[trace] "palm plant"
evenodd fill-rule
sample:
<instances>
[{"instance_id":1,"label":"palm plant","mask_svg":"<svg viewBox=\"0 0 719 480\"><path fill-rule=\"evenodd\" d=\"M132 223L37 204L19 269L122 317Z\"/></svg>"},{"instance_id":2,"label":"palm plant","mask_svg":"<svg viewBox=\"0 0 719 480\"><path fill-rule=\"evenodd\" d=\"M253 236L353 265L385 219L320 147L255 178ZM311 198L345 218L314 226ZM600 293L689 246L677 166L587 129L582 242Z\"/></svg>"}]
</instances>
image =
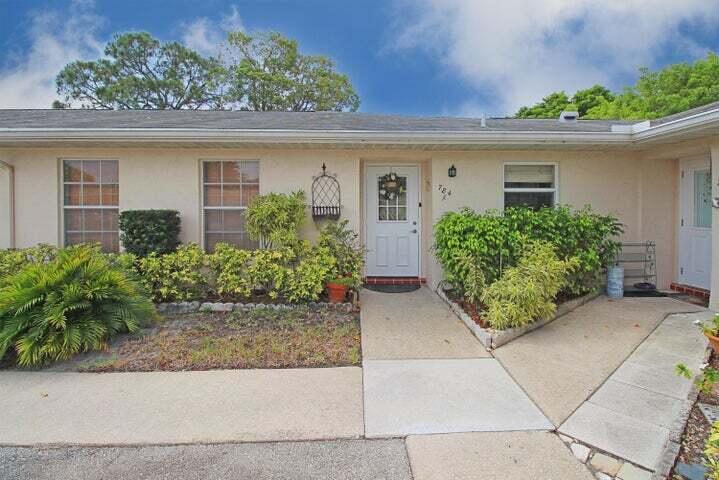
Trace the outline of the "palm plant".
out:
<instances>
[{"instance_id":1,"label":"palm plant","mask_svg":"<svg viewBox=\"0 0 719 480\"><path fill-rule=\"evenodd\" d=\"M142 323L154 318L156 313L144 289L131 272L101 253L96 247L78 246L62 250L52 262L32 265L10 277L0 290L0 359L12 348L16 350L18 364L22 366L36 365L66 359L80 352L103 349L108 339L118 333L136 331Z\"/></svg>"}]
</instances>

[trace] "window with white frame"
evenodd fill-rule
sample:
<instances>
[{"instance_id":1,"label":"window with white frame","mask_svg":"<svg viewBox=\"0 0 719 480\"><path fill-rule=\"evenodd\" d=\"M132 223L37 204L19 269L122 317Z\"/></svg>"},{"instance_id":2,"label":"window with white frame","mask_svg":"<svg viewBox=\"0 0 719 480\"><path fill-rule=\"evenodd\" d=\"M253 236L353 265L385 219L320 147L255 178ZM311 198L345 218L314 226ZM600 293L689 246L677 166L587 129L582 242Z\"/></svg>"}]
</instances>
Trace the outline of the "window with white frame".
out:
<instances>
[{"instance_id":1,"label":"window with white frame","mask_svg":"<svg viewBox=\"0 0 719 480\"><path fill-rule=\"evenodd\" d=\"M553 164L535 164L518 163L504 165L504 208L525 206L535 209L554 205L556 201L557 185L557 167Z\"/></svg>"},{"instance_id":2,"label":"window with white frame","mask_svg":"<svg viewBox=\"0 0 719 480\"><path fill-rule=\"evenodd\" d=\"M119 199L118 160L63 160L63 217L64 245L72 245L82 243L99 243L104 251L117 252L119 248L118 209Z\"/></svg>"},{"instance_id":3,"label":"window with white frame","mask_svg":"<svg viewBox=\"0 0 719 480\"><path fill-rule=\"evenodd\" d=\"M218 161L202 161L203 177L203 208L205 249L212 252L216 243L225 242L243 248L256 248L258 244L249 238L245 226L245 212L253 198L259 194L259 161L238 161L218 160Z\"/></svg>"}]
</instances>

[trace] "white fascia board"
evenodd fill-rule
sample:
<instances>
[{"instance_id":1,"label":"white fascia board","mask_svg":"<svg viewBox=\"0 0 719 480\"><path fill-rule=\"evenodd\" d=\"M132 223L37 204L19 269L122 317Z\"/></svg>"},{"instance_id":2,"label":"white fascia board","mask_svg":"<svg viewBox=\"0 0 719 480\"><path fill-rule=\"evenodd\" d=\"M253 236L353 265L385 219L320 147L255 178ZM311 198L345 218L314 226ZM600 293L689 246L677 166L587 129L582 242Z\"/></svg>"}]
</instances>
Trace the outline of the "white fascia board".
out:
<instances>
[{"instance_id":1,"label":"white fascia board","mask_svg":"<svg viewBox=\"0 0 719 480\"><path fill-rule=\"evenodd\" d=\"M171 142L244 143L297 144L331 144L442 145L487 145L508 143L519 144L546 144L569 145L594 144L628 144L631 140L631 134L606 132L515 132L503 131L481 132L411 132L300 130L162 129L0 129L0 144L5 142L22 143L49 142L96 142L113 141L166 143Z\"/></svg>"},{"instance_id":2,"label":"white fascia board","mask_svg":"<svg viewBox=\"0 0 719 480\"><path fill-rule=\"evenodd\" d=\"M700 131L704 129L715 127L719 127L719 109L715 109L709 111L700 113L646 128L637 132L633 135L635 143L644 143L656 139L671 137L694 131Z\"/></svg>"}]
</instances>

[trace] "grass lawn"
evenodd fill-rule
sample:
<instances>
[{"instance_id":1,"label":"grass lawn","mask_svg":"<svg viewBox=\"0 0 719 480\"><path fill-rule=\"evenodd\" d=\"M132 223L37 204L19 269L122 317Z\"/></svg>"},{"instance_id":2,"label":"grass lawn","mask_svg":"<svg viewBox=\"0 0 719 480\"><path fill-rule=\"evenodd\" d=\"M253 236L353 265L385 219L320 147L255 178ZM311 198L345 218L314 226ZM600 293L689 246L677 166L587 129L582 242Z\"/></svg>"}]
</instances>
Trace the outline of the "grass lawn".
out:
<instances>
[{"instance_id":1,"label":"grass lawn","mask_svg":"<svg viewBox=\"0 0 719 480\"><path fill-rule=\"evenodd\" d=\"M308 309L278 310L262 308L247 312L239 311L228 313L200 313L167 317L156 327L138 334L119 338L104 352L86 354L51 368L56 369L95 372L152 371L270 368L323 367L361 365L360 329L358 314L334 311L315 311Z\"/></svg>"}]
</instances>

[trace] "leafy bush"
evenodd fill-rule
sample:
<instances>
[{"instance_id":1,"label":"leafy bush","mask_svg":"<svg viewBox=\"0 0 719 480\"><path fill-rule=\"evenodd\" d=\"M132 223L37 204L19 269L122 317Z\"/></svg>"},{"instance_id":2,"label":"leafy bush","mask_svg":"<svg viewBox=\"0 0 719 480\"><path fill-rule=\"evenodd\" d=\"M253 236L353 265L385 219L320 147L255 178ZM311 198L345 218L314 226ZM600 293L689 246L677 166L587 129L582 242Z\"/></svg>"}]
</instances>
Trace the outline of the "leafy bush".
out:
<instances>
[{"instance_id":1,"label":"leafy bush","mask_svg":"<svg viewBox=\"0 0 719 480\"><path fill-rule=\"evenodd\" d=\"M57 247L46 244L39 244L36 246L23 249L14 249L0 250L0 284L10 276L33 264L49 262L55 258L57 254Z\"/></svg>"},{"instance_id":2,"label":"leafy bush","mask_svg":"<svg viewBox=\"0 0 719 480\"><path fill-rule=\"evenodd\" d=\"M173 252L180 243L179 239L180 229L180 219L179 212L172 210L131 210L121 212L119 216L119 227L121 231L121 241L126 251L143 258L151 253L163 254Z\"/></svg>"},{"instance_id":3,"label":"leafy bush","mask_svg":"<svg viewBox=\"0 0 719 480\"><path fill-rule=\"evenodd\" d=\"M316 300L323 291L326 283L334 274L336 267L336 260L331 254L328 248L321 246L317 246L309 249L302 255L296 267L291 270L288 275L281 295L292 302L298 302Z\"/></svg>"},{"instance_id":4,"label":"leafy bush","mask_svg":"<svg viewBox=\"0 0 719 480\"><path fill-rule=\"evenodd\" d=\"M464 253L458 259L458 267L462 269L463 273L463 281L461 293L465 300L476 306L480 303L482 293L486 287L486 282L484 272L481 264L471 255Z\"/></svg>"},{"instance_id":5,"label":"leafy bush","mask_svg":"<svg viewBox=\"0 0 719 480\"><path fill-rule=\"evenodd\" d=\"M153 300L165 302L170 301L178 301L199 300L206 296L208 289L207 279L205 273L205 252L196 244L193 243L181 246L174 252L162 255L152 253L148 256L139 260L138 269L143 283L152 293Z\"/></svg>"},{"instance_id":6,"label":"leafy bush","mask_svg":"<svg viewBox=\"0 0 719 480\"><path fill-rule=\"evenodd\" d=\"M77 246L58 251L57 258L46 263L40 262L31 265L9 278L6 284L0 290L0 359L12 348L16 350L18 363L23 366L43 364L51 361L64 360L80 352L103 349L108 339L117 333L136 330L140 324L154 318L154 308L141 284L123 267L114 264L96 248L85 246Z\"/></svg>"},{"instance_id":7,"label":"leafy bush","mask_svg":"<svg viewBox=\"0 0 719 480\"><path fill-rule=\"evenodd\" d=\"M359 235L354 231L348 228L348 220L344 220L337 222L330 222L323 229L320 235L319 246L328 249L329 253L336 260L335 272L334 277L341 278L349 277L352 281L348 281L347 286L357 288L361 283L362 270L364 263L364 250L358 242Z\"/></svg>"},{"instance_id":8,"label":"leafy bush","mask_svg":"<svg viewBox=\"0 0 719 480\"><path fill-rule=\"evenodd\" d=\"M305 193L300 190L290 194L268 193L270 194L256 196L249 205L246 216L246 227L249 234L252 239L260 242L260 247L264 249L291 246L297 242L299 229L305 218Z\"/></svg>"},{"instance_id":9,"label":"leafy bush","mask_svg":"<svg viewBox=\"0 0 719 480\"><path fill-rule=\"evenodd\" d=\"M327 248L319 246L312 247L306 242L298 242L294 248L285 247L281 249L248 251L239 249L224 243L217 244L215 252L208 257L208 263L215 276L215 288L220 295L226 298L238 297L243 298L249 297L255 290L260 290L273 299L282 298L295 302L316 300L322 292L326 281L334 272L336 261Z\"/></svg>"},{"instance_id":10,"label":"leafy bush","mask_svg":"<svg viewBox=\"0 0 719 480\"><path fill-rule=\"evenodd\" d=\"M567 283L567 275L577 268L579 261L574 258L564 261L559 259L552 245L548 242L530 241L525 244L524 251L516 266L505 269L500 278L484 290L481 296L481 300L485 306L485 315L491 326L498 330L525 325L554 314L556 307L553 301L558 293Z\"/></svg>"},{"instance_id":11,"label":"leafy bush","mask_svg":"<svg viewBox=\"0 0 719 480\"><path fill-rule=\"evenodd\" d=\"M623 228L613 216L596 214L588 207L575 211L565 206L545 208L536 211L525 208L509 208L502 215L494 210L480 215L469 209L446 213L435 226L435 238L434 251L444 270L446 279L461 290L467 283L468 270L462 256L468 254L481 264L488 283L497 280L505 268L516 265L522 252L522 246L526 239L546 241L554 245L560 259L577 258L579 264L571 273L563 292L572 296L577 296L596 289L600 285L602 269L612 262L620 247L617 238Z\"/></svg>"}]
</instances>

